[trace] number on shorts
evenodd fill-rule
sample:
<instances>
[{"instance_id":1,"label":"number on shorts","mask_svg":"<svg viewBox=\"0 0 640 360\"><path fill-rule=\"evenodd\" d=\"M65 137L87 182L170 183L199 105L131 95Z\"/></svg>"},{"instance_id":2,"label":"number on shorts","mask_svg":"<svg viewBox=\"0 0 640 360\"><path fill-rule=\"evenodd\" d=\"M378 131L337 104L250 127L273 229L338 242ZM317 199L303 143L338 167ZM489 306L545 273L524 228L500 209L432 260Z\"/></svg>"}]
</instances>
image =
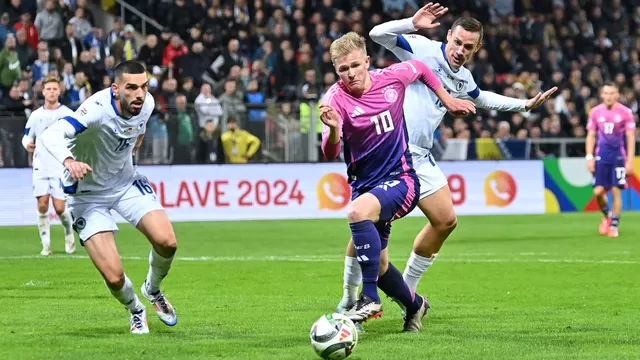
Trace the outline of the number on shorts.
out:
<instances>
[{"instance_id":1,"label":"number on shorts","mask_svg":"<svg viewBox=\"0 0 640 360\"><path fill-rule=\"evenodd\" d=\"M117 152L119 152L123 151L130 146L130 140L132 139L126 138L119 138L118 140L118 144L114 150Z\"/></svg>"},{"instance_id":2,"label":"number on shorts","mask_svg":"<svg viewBox=\"0 0 640 360\"><path fill-rule=\"evenodd\" d=\"M153 189L147 181L141 179L139 180L135 180L133 183L138 189L141 193L143 195L149 194L153 194Z\"/></svg>"},{"instance_id":3,"label":"number on shorts","mask_svg":"<svg viewBox=\"0 0 640 360\"><path fill-rule=\"evenodd\" d=\"M389 187L390 188L394 187L400 183L401 182L397 180L393 180L391 181L387 181L377 186L377 187L381 188L386 191Z\"/></svg>"},{"instance_id":4,"label":"number on shorts","mask_svg":"<svg viewBox=\"0 0 640 360\"><path fill-rule=\"evenodd\" d=\"M625 184L626 182L626 169L623 167L616 167L615 169L616 179L618 180L619 184Z\"/></svg>"}]
</instances>

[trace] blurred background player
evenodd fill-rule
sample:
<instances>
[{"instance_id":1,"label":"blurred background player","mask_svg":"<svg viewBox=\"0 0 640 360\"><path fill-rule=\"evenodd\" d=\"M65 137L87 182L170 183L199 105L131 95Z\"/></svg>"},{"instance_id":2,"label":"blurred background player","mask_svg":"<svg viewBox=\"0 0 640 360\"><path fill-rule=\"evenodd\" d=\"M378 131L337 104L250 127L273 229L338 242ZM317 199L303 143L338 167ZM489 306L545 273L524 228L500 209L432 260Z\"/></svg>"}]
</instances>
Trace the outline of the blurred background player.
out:
<instances>
[{"instance_id":1,"label":"blurred background player","mask_svg":"<svg viewBox=\"0 0 640 360\"><path fill-rule=\"evenodd\" d=\"M382 307L377 288L404 305L407 310L404 327L404 331L418 332L421 327L421 320L429 307L426 299L410 290L402 279L400 272L388 261L387 247L392 221L405 216L417 205L419 191L419 184L407 146L407 138L402 106L406 86L418 79L435 92L450 111L476 112L472 102L455 100L446 92L437 78L423 63L412 61L397 64L381 70L368 71L370 60L366 53L365 39L352 31L333 42L330 47L331 60L340 80L327 91L320 107L320 117L324 125L322 135L322 150L328 159L335 159L339 154L343 138L347 174L352 190L352 201L348 209L348 219L352 234L350 245L354 249L362 271L363 288L359 298L344 314L355 322L363 322L381 315Z\"/></svg>"},{"instance_id":2,"label":"blurred background player","mask_svg":"<svg viewBox=\"0 0 640 360\"><path fill-rule=\"evenodd\" d=\"M600 234L614 237L618 237L618 229L622 208L621 189L627 188L626 175L633 172L633 154L635 154L635 121L631 110L618 102L619 93L615 84L607 83L599 91L603 103L590 110L587 126L586 157L589 171L594 174L594 186L593 190L604 217L601 222L599 229ZM610 209L606 194L610 189L612 196L612 205ZM625 150L625 136L626 140L626 153Z\"/></svg>"},{"instance_id":3,"label":"blurred background player","mask_svg":"<svg viewBox=\"0 0 640 360\"><path fill-rule=\"evenodd\" d=\"M446 43L437 42L420 35L402 35L421 29L430 29L441 25L432 21L446 13L448 9L437 4L429 3L418 11L413 17L389 22L375 26L370 32L371 39L394 53L400 61L414 59L422 62L432 69L447 91L454 97L473 101L477 107L502 111L528 111L539 106L556 91L555 87L528 100L512 98L487 91L481 91L476 84L470 71L463 66L482 47L483 25L473 18L463 17L456 20L448 32ZM446 178L436 163L430 151L433 145L433 136L447 110L435 93L418 81L408 86L404 103L404 112L407 123L410 151L421 186L418 206L429 221L416 237L413 249L404 272L404 279L412 290L416 290L419 280L435 260L438 252L446 239L456 227L457 220ZM360 281L360 273L353 249L348 246L345 261L343 298L336 309L341 313L355 302Z\"/></svg>"},{"instance_id":4,"label":"blurred background player","mask_svg":"<svg viewBox=\"0 0 640 360\"><path fill-rule=\"evenodd\" d=\"M33 196L37 198L38 216L38 226L42 247L41 255L46 256L52 253L50 243L50 223L48 215L50 197L54 208L64 228L65 242L65 252L72 255L75 251L75 241L72 228L72 219L65 203L66 196L62 189L60 178L64 168L41 144L40 136L46 129L58 120L73 113L71 109L59 103L61 88L60 79L53 77L48 77L43 82L43 93L45 100L44 105L32 112L26 124L22 143L26 150L33 153Z\"/></svg>"},{"instance_id":5,"label":"blurred background player","mask_svg":"<svg viewBox=\"0 0 640 360\"><path fill-rule=\"evenodd\" d=\"M110 210L115 211L146 236L153 246L149 255L150 268L140 292L154 305L161 322L173 327L177 322L176 312L160 290L160 284L170 269L177 245L173 228L146 177L138 173L133 163L132 154L141 146L147 122L155 106L154 97L147 91L148 80L144 66L136 61L124 61L115 68L115 81L111 88L101 90L84 101L76 112L51 126L41 137L42 144L67 170L63 178L64 191L69 194L68 201L80 242L103 277L108 288L130 313L130 331L135 334L145 334L149 332L146 311L134 292L133 285L124 272L113 236L118 229Z\"/></svg>"}]
</instances>

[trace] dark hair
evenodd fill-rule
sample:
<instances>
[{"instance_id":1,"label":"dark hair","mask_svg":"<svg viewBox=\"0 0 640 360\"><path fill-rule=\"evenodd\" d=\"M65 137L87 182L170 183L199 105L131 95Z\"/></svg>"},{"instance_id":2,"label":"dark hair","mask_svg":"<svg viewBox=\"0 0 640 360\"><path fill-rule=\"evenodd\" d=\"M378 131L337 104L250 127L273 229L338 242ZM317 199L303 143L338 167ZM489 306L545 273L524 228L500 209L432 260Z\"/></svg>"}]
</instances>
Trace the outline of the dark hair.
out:
<instances>
[{"instance_id":1,"label":"dark hair","mask_svg":"<svg viewBox=\"0 0 640 360\"><path fill-rule=\"evenodd\" d=\"M115 68L115 79L121 79L123 74L141 74L146 72L146 69L143 64L138 61L134 60L129 60L119 63Z\"/></svg>"},{"instance_id":2,"label":"dark hair","mask_svg":"<svg viewBox=\"0 0 640 360\"><path fill-rule=\"evenodd\" d=\"M457 26L461 27L465 30L471 32L475 32L479 33L479 42L482 42L483 38L483 25L479 21L474 18L470 17L459 17L453 24L451 28L452 32L454 31Z\"/></svg>"}]
</instances>

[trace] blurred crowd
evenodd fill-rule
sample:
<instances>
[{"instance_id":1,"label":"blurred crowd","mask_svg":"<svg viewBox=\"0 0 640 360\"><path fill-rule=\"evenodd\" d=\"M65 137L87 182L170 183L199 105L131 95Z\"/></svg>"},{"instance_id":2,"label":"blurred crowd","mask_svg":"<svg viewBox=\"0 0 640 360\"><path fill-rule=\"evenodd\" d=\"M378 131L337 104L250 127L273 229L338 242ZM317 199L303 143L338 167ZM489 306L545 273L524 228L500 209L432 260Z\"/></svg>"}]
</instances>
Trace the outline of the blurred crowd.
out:
<instances>
[{"instance_id":1,"label":"blurred crowd","mask_svg":"<svg viewBox=\"0 0 640 360\"><path fill-rule=\"evenodd\" d=\"M128 23L117 17L110 29L96 27L96 14L87 8L87 0L4 0L0 6L0 152L0 166L27 166L28 159L19 141L28 113L42 104L41 83L45 76L59 75L65 89L60 101L73 109L94 92L111 85L115 65L124 60L137 59L146 64L157 108L150 121L143 147L137 155L141 164L240 163L251 161L318 161L308 143L317 142L322 124L312 119L319 98L337 80L327 51L333 39L353 30L368 38L368 31L379 23L412 16L427 0L135 0L127 1L164 27L162 31L148 25L146 39L136 38L142 24L132 17ZM438 28L420 33L434 40L445 41L448 28L459 15L473 15L485 25L483 47L468 66L481 89L525 99L554 86L560 87L556 97L530 113L501 113L481 110L474 117L458 118L446 117L435 136L444 147L447 139L499 138L504 139L584 137L588 112L599 102L598 89L606 80L616 81L621 91L620 101L637 113L640 90L640 2L631 0L496 0L452 0L440 2L450 8ZM372 68L383 67L397 61L392 54L369 40L368 45ZM532 152L534 158L558 155L556 145L539 145ZM570 147L570 155L583 156L584 145Z\"/></svg>"}]
</instances>

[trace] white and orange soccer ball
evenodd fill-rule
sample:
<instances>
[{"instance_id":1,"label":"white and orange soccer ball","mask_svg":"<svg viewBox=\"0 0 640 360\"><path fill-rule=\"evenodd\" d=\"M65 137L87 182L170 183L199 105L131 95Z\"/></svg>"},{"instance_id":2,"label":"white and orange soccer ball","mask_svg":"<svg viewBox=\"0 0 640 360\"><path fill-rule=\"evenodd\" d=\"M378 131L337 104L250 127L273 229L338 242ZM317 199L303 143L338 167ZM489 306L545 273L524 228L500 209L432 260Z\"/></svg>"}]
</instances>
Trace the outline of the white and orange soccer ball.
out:
<instances>
[{"instance_id":1,"label":"white and orange soccer ball","mask_svg":"<svg viewBox=\"0 0 640 360\"><path fill-rule=\"evenodd\" d=\"M355 325L350 319L343 315L338 313L335 313L322 316L314 322L310 332L310 336L311 344L315 352L323 359L339 360L347 358L354 350L358 341L358 333Z\"/></svg>"}]
</instances>

